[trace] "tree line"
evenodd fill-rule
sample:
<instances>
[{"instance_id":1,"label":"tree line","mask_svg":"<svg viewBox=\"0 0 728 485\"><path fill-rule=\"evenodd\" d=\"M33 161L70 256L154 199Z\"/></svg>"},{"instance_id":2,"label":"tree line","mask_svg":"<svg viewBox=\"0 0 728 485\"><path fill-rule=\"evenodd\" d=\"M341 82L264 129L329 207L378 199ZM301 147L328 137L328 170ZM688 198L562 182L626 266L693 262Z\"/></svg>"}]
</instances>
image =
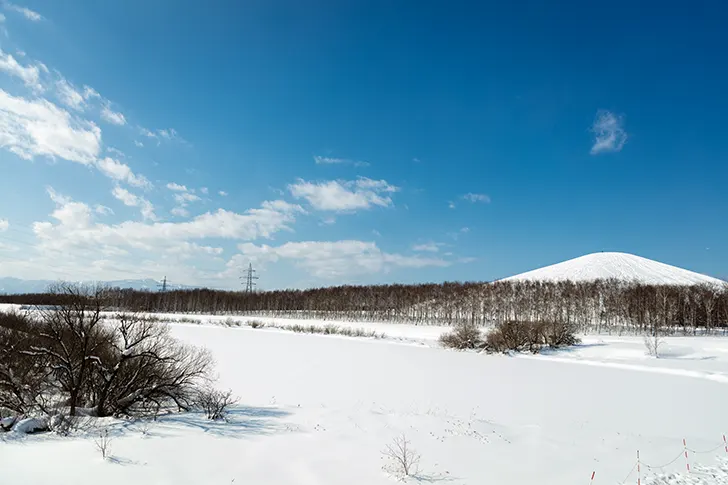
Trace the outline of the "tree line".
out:
<instances>
[{"instance_id":1,"label":"tree line","mask_svg":"<svg viewBox=\"0 0 728 485\"><path fill-rule=\"evenodd\" d=\"M493 326L508 321L544 321L575 325L581 332L634 332L695 333L725 330L728 323L728 285L650 285L611 279L588 282L555 282L503 281L490 283L448 282L440 284L344 286L298 290L293 289L249 293L206 289L190 289L156 292L115 288L107 291L109 304L119 311L213 314L241 314L333 320L375 321L451 325L467 322L481 326ZM0 296L0 302L36 305L60 305L64 295L44 293Z\"/></svg>"}]
</instances>

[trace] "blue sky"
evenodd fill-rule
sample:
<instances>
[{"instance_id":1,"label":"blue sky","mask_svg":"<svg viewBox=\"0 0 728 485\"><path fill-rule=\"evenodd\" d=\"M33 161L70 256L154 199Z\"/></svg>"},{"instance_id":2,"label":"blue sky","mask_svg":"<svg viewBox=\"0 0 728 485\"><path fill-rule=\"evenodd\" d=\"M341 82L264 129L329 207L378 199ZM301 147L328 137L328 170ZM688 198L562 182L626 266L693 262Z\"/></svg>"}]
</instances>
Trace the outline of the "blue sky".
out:
<instances>
[{"instance_id":1,"label":"blue sky","mask_svg":"<svg viewBox=\"0 0 728 485\"><path fill-rule=\"evenodd\" d=\"M3 2L0 47L0 275L31 279L97 279L168 278L174 283L236 288L241 268L252 261L260 271L262 288L301 287L348 283L491 280L596 251L625 251L719 277L728 278L728 148L725 142L724 113L728 112L725 9L719 2L698 2L691 5L569 2L556 9L539 2L437 2L377 1L115 2L35 0L20 4Z\"/></svg>"}]
</instances>

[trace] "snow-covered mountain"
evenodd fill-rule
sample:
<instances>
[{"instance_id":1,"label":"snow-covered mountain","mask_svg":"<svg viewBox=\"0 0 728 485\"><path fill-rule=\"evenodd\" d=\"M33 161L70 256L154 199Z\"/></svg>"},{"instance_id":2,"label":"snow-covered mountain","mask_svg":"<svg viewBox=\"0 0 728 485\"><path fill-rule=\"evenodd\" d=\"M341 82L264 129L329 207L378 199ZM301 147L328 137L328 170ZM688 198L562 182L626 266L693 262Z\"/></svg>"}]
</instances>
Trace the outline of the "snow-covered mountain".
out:
<instances>
[{"instance_id":1,"label":"snow-covered mountain","mask_svg":"<svg viewBox=\"0 0 728 485\"><path fill-rule=\"evenodd\" d=\"M57 281L47 280L28 280L6 277L0 277L0 294L39 293L45 292L50 285ZM160 282L150 279L141 279L137 280L117 280L100 282L111 287L126 288L140 290L157 291ZM191 287L181 285L174 285L168 284L167 289L183 289Z\"/></svg>"},{"instance_id":2,"label":"snow-covered mountain","mask_svg":"<svg viewBox=\"0 0 728 485\"><path fill-rule=\"evenodd\" d=\"M502 281L563 281L570 280L575 282L614 278L625 281L634 281L646 284L686 285L694 285L701 284L718 285L726 283L719 279L631 254L615 252L602 252L589 254L559 263L506 278Z\"/></svg>"}]
</instances>

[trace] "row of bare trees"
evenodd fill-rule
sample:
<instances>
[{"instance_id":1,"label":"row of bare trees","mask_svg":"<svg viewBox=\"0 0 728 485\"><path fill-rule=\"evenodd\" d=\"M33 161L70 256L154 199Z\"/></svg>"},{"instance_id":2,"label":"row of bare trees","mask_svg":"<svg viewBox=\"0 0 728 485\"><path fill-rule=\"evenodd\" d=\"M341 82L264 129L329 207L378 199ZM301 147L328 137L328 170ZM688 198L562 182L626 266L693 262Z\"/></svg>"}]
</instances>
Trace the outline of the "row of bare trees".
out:
<instances>
[{"instance_id":1,"label":"row of bare trees","mask_svg":"<svg viewBox=\"0 0 728 485\"><path fill-rule=\"evenodd\" d=\"M659 329L665 332L684 332L695 333L725 328L728 323L728 286L695 285L691 286L661 285L648 285L617 280L599 280L592 282L533 282L455 283L408 285L347 286L299 290L285 290L251 293L196 289L165 292L150 292L121 289L109 290L109 301L116 309L149 312L232 314L252 314L303 318L405 322L419 324L454 324L468 322L483 326L491 326L507 321L547 321L575 325L580 331L603 332L643 332ZM0 297L0 301L39 305L58 304L58 295L29 294Z\"/></svg>"},{"instance_id":2,"label":"row of bare trees","mask_svg":"<svg viewBox=\"0 0 728 485\"><path fill-rule=\"evenodd\" d=\"M138 416L157 412L168 407L188 409L209 381L212 359L208 351L185 345L171 337L165 325L138 314L126 313L110 316L104 311L117 292L99 287L82 287L64 284L53 289L48 295L56 297L56 304L30 312L0 313L0 409L15 415L77 416L82 414L97 416Z\"/></svg>"}]
</instances>

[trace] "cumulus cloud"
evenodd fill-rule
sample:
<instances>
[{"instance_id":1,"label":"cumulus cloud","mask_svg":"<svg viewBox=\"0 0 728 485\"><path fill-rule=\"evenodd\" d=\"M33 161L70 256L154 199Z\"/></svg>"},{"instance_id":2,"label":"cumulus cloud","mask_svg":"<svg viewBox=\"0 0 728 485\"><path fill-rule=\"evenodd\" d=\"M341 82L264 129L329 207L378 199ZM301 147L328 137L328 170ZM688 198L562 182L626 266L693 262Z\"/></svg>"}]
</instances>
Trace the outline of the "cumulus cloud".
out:
<instances>
[{"instance_id":1,"label":"cumulus cloud","mask_svg":"<svg viewBox=\"0 0 728 485\"><path fill-rule=\"evenodd\" d=\"M9 227L9 221L6 219L0 219L0 232L2 232L6 231Z\"/></svg>"},{"instance_id":2,"label":"cumulus cloud","mask_svg":"<svg viewBox=\"0 0 728 485\"><path fill-rule=\"evenodd\" d=\"M169 182L166 186L169 190L181 192L187 192L190 190L184 185L178 184L174 182Z\"/></svg>"},{"instance_id":3,"label":"cumulus cloud","mask_svg":"<svg viewBox=\"0 0 728 485\"><path fill-rule=\"evenodd\" d=\"M40 83L40 68L36 65L32 65L22 66L11 54L3 52L0 48L0 69L10 75L19 79L24 83L26 87L30 88L37 92L43 91L43 87Z\"/></svg>"},{"instance_id":4,"label":"cumulus cloud","mask_svg":"<svg viewBox=\"0 0 728 485\"><path fill-rule=\"evenodd\" d=\"M461 196L462 199L472 203L478 203L476 202L486 203L490 203L491 200L489 196L485 194L475 193L468 193Z\"/></svg>"},{"instance_id":5,"label":"cumulus cloud","mask_svg":"<svg viewBox=\"0 0 728 485\"><path fill-rule=\"evenodd\" d=\"M291 242L276 247L244 243L237 246L243 258L261 263L289 260L315 277L326 279L331 279L360 274L372 274L386 272L396 267L417 268L432 266L444 267L452 263L438 258L428 258L387 253L378 248L376 243L354 240L332 241L319 241Z\"/></svg>"},{"instance_id":6,"label":"cumulus cloud","mask_svg":"<svg viewBox=\"0 0 728 485\"><path fill-rule=\"evenodd\" d=\"M328 157L318 156L314 156L314 160L316 164L322 165L341 164L348 165L352 165L358 167L366 167L370 165L368 162L354 160L350 159L342 158Z\"/></svg>"},{"instance_id":7,"label":"cumulus cloud","mask_svg":"<svg viewBox=\"0 0 728 485\"><path fill-rule=\"evenodd\" d=\"M126 124L126 118L122 113L114 111L107 105L104 105L101 110L100 114L103 119L108 122L112 124L121 126Z\"/></svg>"},{"instance_id":8,"label":"cumulus cloud","mask_svg":"<svg viewBox=\"0 0 728 485\"><path fill-rule=\"evenodd\" d=\"M154 208L151 202L142 197L136 195L118 186L113 189L112 194L115 198L119 200L127 206L139 208L142 216L145 220L156 221L157 217L154 211Z\"/></svg>"},{"instance_id":9,"label":"cumulus cloud","mask_svg":"<svg viewBox=\"0 0 728 485\"><path fill-rule=\"evenodd\" d=\"M152 188L152 184L147 178L142 175L135 174L128 165L117 161L109 157L96 161L96 167L105 175L114 180L127 183L132 186L147 189Z\"/></svg>"},{"instance_id":10,"label":"cumulus cloud","mask_svg":"<svg viewBox=\"0 0 728 485\"><path fill-rule=\"evenodd\" d=\"M225 191L222 191L222 190L218 192L219 195L223 197L225 197L229 194Z\"/></svg>"},{"instance_id":11,"label":"cumulus cloud","mask_svg":"<svg viewBox=\"0 0 728 485\"><path fill-rule=\"evenodd\" d=\"M101 131L94 123L71 116L67 111L44 99L29 100L22 97L15 97L0 88L0 145L24 159L31 159L35 156L46 156L52 158L59 158L88 165L93 163L99 154L101 142Z\"/></svg>"},{"instance_id":12,"label":"cumulus cloud","mask_svg":"<svg viewBox=\"0 0 728 485\"><path fill-rule=\"evenodd\" d=\"M287 186L293 197L305 199L315 210L343 212L370 208L374 206L386 207L392 205L392 200L389 194L396 192L399 188L390 184L383 180L374 180L366 178L361 178L354 181L329 181L317 183L305 181L300 179L294 184Z\"/></svg>"},{"instance_id":13,"label":"cumulus cloud","mask_svg":"<svg viewBox=\"0 0 728 485\"><path fill-rule=\"evenodd\" d=\"M627 140L628 136L624 128L624 118L606 110L598 111L593 124L591 130L594 135L594 142L591 149L593 155L610 152L620 152Z\"/></svg>"},{"instance_id":14,"label":"cumulus cloud","mask_svg":"<svg viewBox=\"0 0 728 485\"><path fill-rule=\"evenodd\" d=\"M43 249L68 250L81 245L101 245L126 249L130 248L151 251L161 251L188 241L209 238L218 238L240 240L254 240L260 238L269 238L277 232L290 229L290 224L294 222L297 214L305 212L300 206L280 200L263 202L259 208L251 209L242 214L221 209L203 214L183 222L154 222L154 217L145 217L149 222L127 221L115 225L97 223L91 224L91 210L87 205L58 194L50 188L49 193L58 207L50 216L58 222L36 222L33 227L36 235L41 241ZM140 207L143 212L148 201L117 186L112 195L127 206ZM149 211L154 210L150 203Z\"/></svg>"},{"instance_id":15,"label":"cumulus cloud","mask_svg":"<svg viewBox=\"0 0 728 485\"><path fill-rule=\"evenodd\" d=\"M3 3L5 9L17 12L21 14L26 18L31 21L36 22L43 20L42 15L37 12L25 7L24 7L8 2Z\"/></svg>"}]
</instances>

